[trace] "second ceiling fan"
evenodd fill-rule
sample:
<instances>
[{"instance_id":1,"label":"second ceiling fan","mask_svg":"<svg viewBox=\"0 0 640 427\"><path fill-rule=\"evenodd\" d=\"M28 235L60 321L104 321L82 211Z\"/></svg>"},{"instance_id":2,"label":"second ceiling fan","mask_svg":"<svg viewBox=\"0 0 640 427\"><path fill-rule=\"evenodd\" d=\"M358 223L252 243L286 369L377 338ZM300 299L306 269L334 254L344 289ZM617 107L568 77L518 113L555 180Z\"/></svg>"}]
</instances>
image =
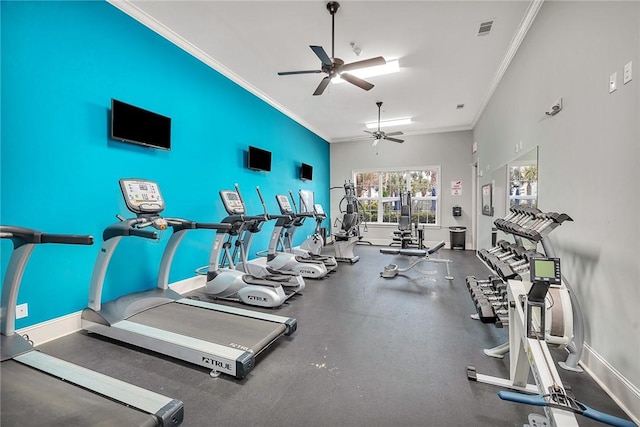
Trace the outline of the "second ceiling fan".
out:
<instances>
[{"instance_id":1,"label":"second ceiling fan","mask_svg":"<svg viewBox=\"0 0 640 427\"><path fill-rule=\"evenodd\" d=\"M288 75L318 73L323 72L327 74L320 83L312 95L321 95L329 84L332 78L339 75L342 79L367 91L374 87L374 85L347 72L356 69L386 64L385 59L381 56L373 58L345 64L343 60L334 56L334 48L335 40L334 36L335 24L335 15L340 5L338 2L332 1L327 3L327 8L332 17L332 42L331 57L329 57L322 46L309 46L321 61L321 70L308 70L279 72L278 75Z\"/></svg>"},{"instance_id":2,"label":"second ceiling fan","mask_svg":"<svg viewBox=\"0 0 640 427\"><path fill-rule=\"evenodd\" d=\"M394 132L386 133L380 130L380 115L381 107L383 103L380 101L375 103L378 107L378 120L377 131L372 132L366 130L364 131L372 135L373 141L372 145L375 146L382 140L388 140L393 142L402 143L405 141L403 140L391 137L396 136L403 135L403 132L398 131Z\"/></svg>"}]
</instances>

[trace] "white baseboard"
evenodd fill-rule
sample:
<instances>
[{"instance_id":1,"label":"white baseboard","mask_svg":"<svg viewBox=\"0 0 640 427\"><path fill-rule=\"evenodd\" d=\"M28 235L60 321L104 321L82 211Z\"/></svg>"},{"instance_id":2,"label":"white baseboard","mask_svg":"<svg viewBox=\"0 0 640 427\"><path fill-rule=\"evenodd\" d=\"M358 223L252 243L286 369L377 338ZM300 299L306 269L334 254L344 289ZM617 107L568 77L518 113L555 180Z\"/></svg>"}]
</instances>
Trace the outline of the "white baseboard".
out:
<instances>
[{"instance_id":1,"label":"white baseboard","mask_svg":"<svg viewBox=\"0 0 640 427\"><path fill-rule=\"evenodd\" d=\"M40 323L22 329L16 330L16 334L23 336L27 335L29 340L36 346L49 342L75 332L81 329L81 310L61 317Z\"/></svg>"},{"instance_id":2,"label":"white baseboard","mask_svg":"<svg viewBox=\"0 0 640 427\"><path fill-rule=\"evenodd\" d=\"M58 318L36 324L22 329L16 330L16 334L23 336L26 334L35 347L78 331L82 329L81 322L81 310ZM171 289L181 294L186 293L204 286L206 283L206 276L200 275L176 282L170 285Z\"/></svg>"},{"instance_id":3,"label":"white baseboard","mask_svg":"<svg viewBox=\"0 0 640 427\"><path fill-rule=\"evenodd\" d=\"M592 348L585 342L581 358L581 365L585 370L600 386L625 412L636 424L640 425L640 389L628 380ZM595 408L596 402L591 403Z\"/></svg>"}]
</instances>

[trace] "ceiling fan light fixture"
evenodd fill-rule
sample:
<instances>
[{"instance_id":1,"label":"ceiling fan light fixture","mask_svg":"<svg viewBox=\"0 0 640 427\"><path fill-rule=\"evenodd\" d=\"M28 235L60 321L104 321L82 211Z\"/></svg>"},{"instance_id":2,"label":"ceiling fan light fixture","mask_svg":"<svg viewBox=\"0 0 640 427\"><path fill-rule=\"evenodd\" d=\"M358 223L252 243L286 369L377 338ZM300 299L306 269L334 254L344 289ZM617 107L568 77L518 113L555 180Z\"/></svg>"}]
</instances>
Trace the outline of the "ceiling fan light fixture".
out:
<instances>
[{"instance_id":1,"label":"ceiling fan light fixture","mask_svg":"<svg viewBox=\"0 0 640 427\"><path fill-rule=\"evenodd\" d=\"M400 119L388 120L379 122L379 127L390 127L394 126L407 125L412 123L412 118L402 118ZM369 129L377 129L378 125L378 121L365 123L365 126Z\"/></svg>"},{"instance_id":2,"label":"ceiling fan light fixture","mask_svg":"<svg viewBox=\"0 0 640 427\"><path fill-rule=\"evenodd\" d=\"M383 75L392 74L400 71L399 60L394 60L386 61L386 64L363 68L362 68L348 72L352 75L362 79ZM345 82L345 80L341 79L339 74L332 79L332 83L336 84Z\"/></svg>"}]
</instances>

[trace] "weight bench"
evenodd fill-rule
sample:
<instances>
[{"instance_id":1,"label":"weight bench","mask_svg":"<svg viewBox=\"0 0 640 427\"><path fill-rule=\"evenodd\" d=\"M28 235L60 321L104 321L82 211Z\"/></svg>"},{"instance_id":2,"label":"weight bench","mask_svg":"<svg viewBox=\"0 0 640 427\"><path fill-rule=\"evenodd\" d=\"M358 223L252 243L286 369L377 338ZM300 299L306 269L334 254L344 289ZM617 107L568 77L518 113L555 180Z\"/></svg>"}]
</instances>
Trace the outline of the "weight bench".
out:
<instances>
[{"instance_id":1,"label":"weight bench","mask_svg":"<svg viewBox=\"0 0 640 427\"><path fill-rule=\"evenodd\" d=\"M420 257L405 267L400 268L395 264L390 264L384 267L384 270L379 274L384 278L393 278L399 273L407 271L414 267L421 262L444 263L446 267L447 275L444 277L448 280L453 280L453 277L450 272L449 263L452 261L448 259L430 258L430 255L434 254L440 249L445 246L445 242L443 241L428 249L396 248L381 248L379 253L391 255L402 255L410 257Z\"/></svg>"}]
</instances>

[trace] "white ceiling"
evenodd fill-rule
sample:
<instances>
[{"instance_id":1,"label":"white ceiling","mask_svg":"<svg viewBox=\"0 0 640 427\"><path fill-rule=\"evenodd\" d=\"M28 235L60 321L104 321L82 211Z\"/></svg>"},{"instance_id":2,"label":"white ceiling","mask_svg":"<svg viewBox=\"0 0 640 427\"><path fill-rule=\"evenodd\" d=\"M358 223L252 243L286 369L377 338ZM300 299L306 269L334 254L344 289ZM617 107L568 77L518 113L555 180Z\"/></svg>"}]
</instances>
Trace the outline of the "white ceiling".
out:
<instances>
[{"instance_id":1,"label":"white ceiling","mask_svg":"<svg viewBox=\"0 0 640 427\"><path fill-rule=\"evenodd\" d=\"M403 131L406 135L472 129L534 17L542 0L498 1L362 1L342 0L335 16L335 55L347 63L378 56L389 59L399 59L401 71L391 75L366 78L376 86L368 92L348 83L331 84L321 97L311 95L325 74L278 76L277 71L320 69L320 62L308 45L320 45L331 56L331 18L324 0L276 1L132 1L111 0L114 5L194 55L328 141L339 142L366 138L364 123L377 120L377 101L383 101L382 120L413 116L413 123L396 128L384 128L386 132ZM487 20L495 20L490 35L478 36L479 24ZM349 42L355 42L363 51L359 57L353 53ZM457 104L464 104L464 109L456 109Z\"/></svg>"}]
</instances>

